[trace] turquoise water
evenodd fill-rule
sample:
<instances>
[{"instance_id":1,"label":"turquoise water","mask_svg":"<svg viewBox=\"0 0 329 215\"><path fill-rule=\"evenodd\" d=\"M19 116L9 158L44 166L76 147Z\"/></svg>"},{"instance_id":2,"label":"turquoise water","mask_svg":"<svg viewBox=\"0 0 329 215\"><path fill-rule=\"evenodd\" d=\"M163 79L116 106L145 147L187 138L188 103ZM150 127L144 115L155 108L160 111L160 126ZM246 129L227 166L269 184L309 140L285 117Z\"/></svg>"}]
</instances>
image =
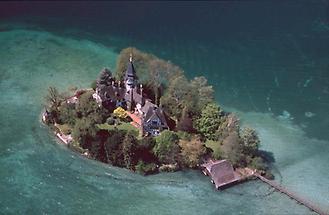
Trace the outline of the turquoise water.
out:
<instances>
[{"instance_id":1,"label":"turquoise water","mask_svg":"<svg viewBox=\"0 0 329 215\"><path fill-rule=\"evenodd\" d=\"M262 149L273 153L275 159L274 170L277 180L289 189L314 202L329 213L329 139L328 135L329 121L329 73L329 32L326 2L293 2L288 3L227 3L208 5L199 3L128 5L112 5L115 3L85 3L75 6L76 12L70 13L69 5L59 4L26 7L1 3L2 8L9 7L14 14L6 14L0 21L0 105L0 213L5 214L222 214L313 214L309 210L283 195L276 192L261 182L253 181L233 187L222 192L215 192L209 180L197 171L190 171L144 177L130 172L86 159L70 151L59 143L39 121L44 95L49 84L64 89L74 86L87 87L103 67L115 68L115 60L120 48L132 45L174 62L182 67L190 78L196 75L205 75L216 89L216 98L226 109L237 113L243 124L249 124L256 128L262 141Z\"/></svg>"}]
</instances>

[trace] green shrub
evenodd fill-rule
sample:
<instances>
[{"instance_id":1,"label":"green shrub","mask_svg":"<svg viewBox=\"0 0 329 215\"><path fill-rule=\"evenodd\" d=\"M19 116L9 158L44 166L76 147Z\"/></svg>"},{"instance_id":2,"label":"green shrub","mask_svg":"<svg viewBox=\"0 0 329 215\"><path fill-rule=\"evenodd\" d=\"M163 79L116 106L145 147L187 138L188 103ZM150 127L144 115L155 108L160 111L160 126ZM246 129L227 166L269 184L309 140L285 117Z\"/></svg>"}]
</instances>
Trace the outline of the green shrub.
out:
<instances>
[{"instance_id":1,"label":"green shrub","mask_svg":"<svg viewBox=\"0 0 329 215\"><path fill-rule=\"evenodd\" d=\"M250 166L255 169L262 170L266 170L266 166L263 159L260 157L254 157L251 162Z\"/></svg>"},{"instance_id":2,"label":"green shrub","mask_svg":"<svg viewBox=\"0 0 329 215\"><path fill-rule=\"evenodd\" d=\"M154 173L157 171L157 167L156 164L152 163L146 164L148 163L146 163L141 160L140 160L135 167L136 172L140 173L141 174L146 175Z\"/></svg>"},{"instance_id":3,"label":"green shrub","mask_svg":"<svg viewBox=\"0 0 329 215\"><path fill-rule=\"evenodd\" d=\"M57 124L57 127L60 129L61 133L64 133L62 134L67 135L71 134L72 130L72 128L67 124L62 124L64 125Z\"/></svg>"},{"instance_id":4,"label":"green shrub","mask_svg":"<svg viewBox=\"0 0 329 215\"><path fill-rule=\"evenodd\" d=\"M207 140L205 143L206 147L210 148L212 150L212 154L213 158L219 160L223 158L223 154L224 154L221 148L220 143L219 141Z\"/></svg>"},{"instance_id":5,"label":"green shrub","mask_svg":"<svg viewBox=\"0 0 329 215\"><path fill-rule=\"evenodd\" d=\"M116 120L111 116L107 118L106 123L110 125L114 125L116 122Z\"/></svg>"}]
</instances>

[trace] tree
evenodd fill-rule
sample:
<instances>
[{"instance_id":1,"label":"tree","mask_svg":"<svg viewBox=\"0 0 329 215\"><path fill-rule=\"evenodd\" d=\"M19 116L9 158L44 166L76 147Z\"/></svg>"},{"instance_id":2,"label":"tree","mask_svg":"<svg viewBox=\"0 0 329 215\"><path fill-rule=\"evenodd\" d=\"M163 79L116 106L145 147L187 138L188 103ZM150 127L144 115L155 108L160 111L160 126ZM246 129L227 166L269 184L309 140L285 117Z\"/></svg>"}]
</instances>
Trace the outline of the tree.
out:
<instances>
[{"instance_id":1,"label":"tree","mask_svg":"<svg viewBox=\"0 0 329 215\"><path fill-rule=\"evenodd\" d=\"M77 117L79 118L86 117L90 118L93 122L94 123L103 123L110 114L108 110L107 110L103 107L98 105L94 98L93 100L92 94L95 92L93 91L88 91L80 95L80 96L78 101L76 105L76 109Z\"/></svg>"},{"instance_id":2,"label":"tree","mask_svg":"<svg viewBox=\"0 0 329 215\"><path fill-rule=\"evenodd\" d=\"M255 155L257 153L260 142L260 141L256 132L254 129L247 127L243 128L241 131L240 137L241 135L241 139L244 145L244 152L251 155Z\"/></svg>"},{"instance_id":3,"label":"tree","mask_svg":"<svg viewBox=\"0 0 329 215\"><path fill-rule=\"evenodd\" d=\"M163 79L164 77L159 67L160 67L161 63L159 59L154 59L156 60L152 60L149 64L150 83L152 86L155 98L155 104L159 104L160 95L161 90L161 86L164 81Z\"/></svg>"},{"instance_id":4,"label":"tree","mask_svg":"<svg viewBox=\"0 0 329 215\"><path fill-rule=\"evenodd\" d=\"M128 132L125 137L122 144L123 144L123 152L124 160L126 167L126 168L131 169L135 166L135 155L137 146L137 141L135 137L132 133Z\"/></svg>"},{"instance_id":5,"label":"tree","mask_svg":"<svg viewBox=\"0 0 329 215\"><path fill-rule=\"evenodd\" d=\"M177 124L177 129L180 131L191 132L195 132L195 130L193 126L193 122L191 117L189 115L187 108L184 108L182 112L182 115Z\"/></svg>"},{"instance_id":6,"label":"tree","mask_svg":"<svg viewBox=\"0 0 329 215\"><path fill-rule=\"evenodd\" d=\"M167 164L171 164L176 163L180 161L180 147L178 144L179 139L177 135L173 132L168 130L164 130L160 135L156 137L156 144L153 150L155 154L158 158L161 163Z\"/></svg>"},{"instance_id":7,"label":"tree","mask_svg":"<svg viewBox=\"0 0 329 215\"><path fill-rule=\"evenodd\" d=\"M98 130L95 125L90 118L84 117L80 119L77 119L73 129L72 132L72 136L74 140L75 141L79 143L82 148L85 148L90 149L91 147L91 143L96 135L96 134Z\"/></svg>"},{"instance_id":8,"label":"tree","mask_svg":"<svg viewBox=\"0 0 329 215\"><path fill-rule=\"evenodd\" d=\"M194 168L198 166L202 160L203 157L206 153L206 149L201 141L199 137L195 136L189 141L187 140L181 140L180 139L179 144L181 148L181 153L185 166L189 167L190 168Z\"/></svg>"},{"instance_id":9,"label":"tree","mask_svg":"<svg viewBox=\"0 0 329 215\"><path fill-rule=\"evenodd\" d=\"M202 108L200 119L199 117L196 121L196 127L199 133L200 133L210 140L216 140L216 136L215 133L219 126L221 121L221 116L222 112L220 108L217 104L213 103L209 103L203 110Z\"/></svg>"},{"instance_id":10,"label":"tree","mask_svg":"<svg viewBox=\"0 0 329 215\"><path fill-rule=\"evenodd\" d=\"M45 98L46 102L52 106L52 107L57 108L61 103L62 101L63 103L64 99L60 93L58 91L56 87L54 87L50 86L48 89L48 93Z\"/></svg>"},{"instance_id":11,"label":"tree","mask_svg":"<svg viewBox=\"0 0 329 215\"><path fill-rule=\"evenodd\" d=\"M76 118L77 117L76 115L75 104L65 102L61 104L58 109L59 113L59 122L62 124L67 124L71 125L71 126L75 124Z\"/></svg>"},{"instance_id":12,"label":"tree","mask_svg":"<svg viewBox=\"0 0 329 215\"><path fill-rule=\"evenodd\" d=\"M238 133L239 131L239 120L235 114L231 113L224 113L222 112L220 120L220 125L216 131L215 134L215 139L220 141L220 142L232 133Z\"/></svg>"},{"instance_id":13,"label":"tree","mask_svg":"<svg viewBox=\"0 0 329 215\"><path fill-rule=\"evenodd\" d=\"M123 144L122 143L125 137L126 133L126 132L117 129L110 133L110 134L108 138L105 142L104 144L106 156L107 158L107 162L113 165L119 166L122 167L126 166L124 160L123 152L122 148Z\"/></svg>"},{"instance_id":14,"label":"tree","mask_svg":"<svg viewBox=\"0 0 329 215\"><path fill-rule=\"evenodd\" d=\"M235 132L231 133L223 140L222 147L225 157L236 167L241 166L245 166L246 164L242 146L241 141L237 133Z\"/></svg>"},{"instance_id":15,"label":"tree","mask_svg":"<svg viewBox=\"0 0 329 215\"><path fill-rule=\"evenodd\" d=\"M200 77L196 77L190 82L191 84L191 88L194 90L196 90L198 95L197 96L198 100L197 105L197 112L202 110L206 105L214 101L214 91L212 86L210 85L208 85L207 80L205 77L201 76Z\"/></svg>"},{"instance_id":16,"label":"tree","mask_svg":"<svg viewBox=\"0 0 329 215\"><path fill-rule=\"evenodd\" d=\"M83 117L85 117L89 115L90 113L95 112L97 111L98 107L98 105L96 101L92 98L93 91L89 91L87 92L86 92L81 95L80 96L76 106L76 110L78 114L78 116Z\"/></svg>"},{"instance_id":17,"label":"tree","mask_svg":"<svg viewBox=\"0 0 329 215\"><path fill-rule=\"evenodd\" d=\"M213 158L217 160L219 160L223 158L223 152L221 146L221 142L219 141L209 140L208 139L205 143L206 146L211 149L212 153L211 152L212 158Z\"/></svg>"},{"instance_id":18,"label":"tree","mask_svg":"<svg viewBox=\"0 0 329 215\"><path fill-rule=\"evenodd\" d=\"M116 73L115 75L118 81L119 80L123 80L124 78L125 73L130 55L131 54L132 54L134 66L138 76L141 82L143 82L149 78L148 65L150 61L150 60L154 58L154 56L150 54L144 53L133 47L129 47L124 49L120 52L120 53L117 59Z\"/></svg>"},{"instance_id":19,"label":"tree","mask_svg":"<svg viewBox=\"0 0 329 215\"><path fill-rule=\"evenodd\" d=\"M183 75L183 71L177 66L168 61L165 61L161 59L154 57L149 61L148 66L149 75L149 79L148 83L152 86L154 95L155 95L155 103L158 105L160 101L160 97L163 93L165 87L176 77L181 76Z\"/></svg>"},{"instance_id":20,"label":"tree","mask_svg":"<svg viewBox=\"0 0 329 215\"><path fill-rule=\"evenodd\" d=\"M250 165L253 168L259 170L266 170L267 168L267 167L264 161L261 157L254 157L251 162Z\"/></svg>"},{"instance_id":21,"label":"tree","mask_svg":"<svg viewBox=\"0 0 329 215\"><path fill-rule=\"evenodd\" d=\"M182 110L187 107L187 110L191 110L195 107L195 102L197 98L191 89L191 88L187 79L183 76L178 76L170 82L168 88L165 93L161 98L160 101L161 105L170 115L176 117L174 118L179 119L182 115Z\"/></svg>"},{"instance_id":22,"label":"tree","mask_svg":"<svg viewBox=\"0 0 329 215\"><path fill-rule=\"evenodd\" d=\"M112 79L112 74L110 70L106 68L104 68L100 73L96 82L97 84L97 86L104 85L104 86L108 86L112 84L112 81L114 81L113 77Z\"/></svg>"},{"instance_id":23,"label":"tree","mask_svg":"<svg viewBox=\"0 0 329 215\"><path fill-rule=\"evenodd\" d=\"M152 137L145 137L138 141L137 149L135 154L138 159L143 161L147 163L156 162L157 160L157 159L153 152L153 149L156 143L154 138Z\"/></svg>"}]
</instances>

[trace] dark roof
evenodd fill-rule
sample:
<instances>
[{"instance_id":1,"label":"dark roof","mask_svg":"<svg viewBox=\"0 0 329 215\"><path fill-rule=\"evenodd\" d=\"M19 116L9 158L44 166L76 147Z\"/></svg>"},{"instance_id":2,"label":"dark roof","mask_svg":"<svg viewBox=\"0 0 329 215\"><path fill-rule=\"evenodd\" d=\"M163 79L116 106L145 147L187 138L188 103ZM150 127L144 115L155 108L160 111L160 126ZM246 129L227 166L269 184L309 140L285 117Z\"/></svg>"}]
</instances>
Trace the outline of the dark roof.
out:
<instances>
[{"instance_id":1,"label":"dark roof","mask_svg":"<svg viewBox=\"0 0 329 215\"><path fill-rule=\"evenodd\" d=\"M204 166L208 171L217 189L229 184L233 183L239 180L239 176L235 173L232 165L229 161L225 160L219 160L221 161L210 162L204 165Z\"/></svg>"},{"instance_id":2,"label":"dark roof","mask_svg":"<svg viewBox=\"0 0 329 215\"><path fill-rule=\"evenodd\" d=\"M149 99L146 99L144 106L142 107L142 111L145 115L149 110L149 109L153 109L151 108L155 107L155 103L154 105Z\"/></svg>"},{"instance_id":3,"label":"dark roof","mask_svg":"<svg viewBox=\"0 0 329 215\"><path fill-rule=\"evenodd\" d=\"M135 69L132 61L130 62L128 62L127 68L125 76L125 79L131 78L135 79L137 78Z\"/></svg>"},{"instance_id":4,"label":"dark roof","mask_svg":"<svg viewBox=\"0 0 329 215\"><path fill-rule=\"evenodd\" d=\"M109 99L118 99L120 100L124 98L126 89L122 87L112 86L111 84L110 86L102 85L99 87L99 94L102 100L105 101Z\"/></svg>"},{"instance_id":5,"label":"dark roof","mask_svg":"<svg viewBox=\"0 0 329 215\"><path fill-rule=\"evenodd\" d=\"M159 118L164 127L169 128L166 118L162 109L154 105L153 108L151 105L148 109L144 118L144 122L148 122L155 119Z\"/></svg>"}]
</instances>

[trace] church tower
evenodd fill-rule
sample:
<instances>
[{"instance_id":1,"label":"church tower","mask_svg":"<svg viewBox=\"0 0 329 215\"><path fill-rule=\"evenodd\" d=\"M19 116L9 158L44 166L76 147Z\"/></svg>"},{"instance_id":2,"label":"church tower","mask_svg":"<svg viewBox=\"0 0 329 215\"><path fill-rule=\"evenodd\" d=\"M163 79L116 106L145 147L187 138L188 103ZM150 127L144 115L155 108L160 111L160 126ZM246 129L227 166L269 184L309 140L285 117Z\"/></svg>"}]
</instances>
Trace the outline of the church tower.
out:
<instances>
[{"instance_id":1,"label":"church tower","mask_svg":"<svg viewBox=\"0 0 329 215\"><path fill-rule=\"evenodd\" d=\"M135 88L136 84L136 80L137 78L133 63L132 54L130 54L130 58L128 63L126 72L124 81L125 81L126 88L127 92L130 91L131 91Z\"/></svg>"},{"instance_id":2,"label":"church tower","mask_svg":"<svg viewBox=\"0 0 329 215\"><path fill-rule=\"evenodd\" d=\"M137 78L133 63L132 54L130 54L130 58L128 63L124 81L125 81L126 92L127 102L127 107L129 111L132 111L134 103L134 93L137 82Z\"/></svg>"}]
</instances>

